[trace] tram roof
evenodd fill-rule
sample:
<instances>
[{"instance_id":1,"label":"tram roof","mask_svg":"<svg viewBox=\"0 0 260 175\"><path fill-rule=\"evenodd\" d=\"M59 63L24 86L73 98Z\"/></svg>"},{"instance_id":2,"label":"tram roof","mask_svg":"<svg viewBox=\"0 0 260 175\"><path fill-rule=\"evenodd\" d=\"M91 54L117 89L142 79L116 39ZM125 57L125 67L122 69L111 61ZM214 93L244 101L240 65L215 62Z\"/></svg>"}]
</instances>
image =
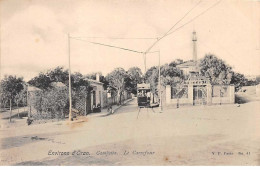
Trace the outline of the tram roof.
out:
<instances>
[{"instance_id":1,"label":"tram roof","mask_svg":"<svg viewBox=\"0 0 260 175\"><path fill-rule=\"evenodd\" d=\"M150 84L146 84L142 83L143 84L137 84L137 88L140 89L150 89Z\"/></svg>"}]
</instances>

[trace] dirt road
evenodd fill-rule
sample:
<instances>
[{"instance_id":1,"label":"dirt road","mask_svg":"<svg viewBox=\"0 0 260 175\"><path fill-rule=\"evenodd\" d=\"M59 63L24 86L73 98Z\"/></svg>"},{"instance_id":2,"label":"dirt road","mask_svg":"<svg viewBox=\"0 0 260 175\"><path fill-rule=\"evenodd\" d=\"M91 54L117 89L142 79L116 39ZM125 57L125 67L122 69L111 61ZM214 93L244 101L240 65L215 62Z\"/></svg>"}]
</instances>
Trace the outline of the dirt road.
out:
<instances>
[{"instance_id":1,"label":"dirt road","mask_svg":"<svg viewBox=\"0 0 260 175\"><path fill-rule=\"evenodd\" d=\"M121 108L114 114L106 117L92 118L85 118L82 122L77 121L73 123L59 122L26 126L13 127L0 129L0 164L3 165L260 165L260 120L259 109L260 101L243 104L239 107L233 105L188 107L176 109L165 109L163 113L159 113L158 109L142 109L137 119L138 110L135 100L127 105Z\"/></svg>"}]
</instances>

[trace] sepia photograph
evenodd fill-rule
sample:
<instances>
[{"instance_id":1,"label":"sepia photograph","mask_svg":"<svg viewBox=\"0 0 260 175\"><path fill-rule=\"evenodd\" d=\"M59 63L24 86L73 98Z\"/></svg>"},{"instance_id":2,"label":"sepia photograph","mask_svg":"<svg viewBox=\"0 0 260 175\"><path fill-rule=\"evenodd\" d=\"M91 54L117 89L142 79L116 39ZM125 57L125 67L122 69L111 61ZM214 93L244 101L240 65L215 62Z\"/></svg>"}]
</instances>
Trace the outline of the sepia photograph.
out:
<instances>
[{"instance_id":1,"label":"sepia photograph","mask_svg":"<svg viewBox=\"0 0 260 175\"><path fill-rule=\"evenodd\" d=\"M256 0L0 0L0 166L260 166L260 1Z\"/></svg>"}]
</instances>

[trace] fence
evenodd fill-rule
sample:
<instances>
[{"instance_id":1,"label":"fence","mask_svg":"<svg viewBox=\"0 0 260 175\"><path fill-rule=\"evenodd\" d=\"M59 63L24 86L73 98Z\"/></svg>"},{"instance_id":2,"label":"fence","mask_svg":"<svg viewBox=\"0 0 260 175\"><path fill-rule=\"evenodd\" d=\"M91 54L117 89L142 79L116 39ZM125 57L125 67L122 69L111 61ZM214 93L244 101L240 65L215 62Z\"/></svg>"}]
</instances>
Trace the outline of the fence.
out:
<instances>
[{"instance_id":1,"label":"fence","mask_svg":"<svg viewBox=\"0 0 260 175\"><path fill-rule=\"evenodd\" d=\"M64 87L62 88L56 88L44 91L38 90L28 92L28 110L29 116L35 119L64 119L67 115L68 117L69 109L68 87ZM83 116L88 114L93 111L93 101L95 93L88 91L81 89L77 91L72 91L72 112L73 116ZM118 104L118 99L116 93L112 93L112 96L108 96L106 90L100 94L102 94L101 107L105 108L111 105ZM121 97L122 102L127 99L131 98L131 93L124 92Z\"/></svg>"},{"instance_id":2,"label":"fence","mask_svg":"<svg viewBox=\"0 0 260 175\"><path fill-rule=\"evenodd\" d=\"M175 99L188 98L188 86L177 87L173 86L172 88L171 86L171 99Z\"/></svg>"},{"instance_id":3,"label":"fence","mask_svg":"<svg viewBox=\"0 0 260 175\"><path fill-rule=\"evenodd\" d=\"M103 106L104 108L110 106L110 105L114 105L119 104L119 101L118 94L114 92L111 93L103 92ZM121 102L123 102L128 99L132 98L132 97L131 93L130 93L126 91L125 90L121 96Z\"/></svg>"},{"instance_id":4,"label":"fence","mask_svg":"<svg viewBox=\"0 0 260 175\"><path fill-rule=\"evenodd\" d=\"M61 88L48 90L44 91L38 91L28 92L28 110L29 116L35 119L63 119L68 115L69 111L69 105L68 90L66 86L65 88ZM90 96L86 91L82 90L78 91L72 91L72 112L73 116L81 115L85 115L90 112L91 109L90 104L87 103Z\"/></svg>"},{"instance_id":5,"label":"fence","mask_svg":"<svg viewBox=\"0 0 260 175\"><path fill-rule=\"evenodd\" d=\"M16 117L20 118L26 116L27 116L27 111L28 113L27 106L27 100L25 91L20 92L22 93L17 94L17 96L13 99L11 99L1 94L0 95L0 113L1 113L5 112L4 116L7 117L7 115L6 115L8 112L8 116L9 118ZM15 109L15 113L14 111Z\"/></svg>"},{"instance_id":6,"label":"fence","mask_svg":"<svg viewBox=\"0 0 260 175\"><path fill-rule=\"evenodd\" d=\"M165 105L164 106L178 107L178 106L187 104L189 103L188 94L188 86L185 85L181 86L172 86L168 85L163 88L162 88L164 92L163 94L166 94L161 98L164 99L163 102L165 101Z\"/></svg>"}]
</instances>

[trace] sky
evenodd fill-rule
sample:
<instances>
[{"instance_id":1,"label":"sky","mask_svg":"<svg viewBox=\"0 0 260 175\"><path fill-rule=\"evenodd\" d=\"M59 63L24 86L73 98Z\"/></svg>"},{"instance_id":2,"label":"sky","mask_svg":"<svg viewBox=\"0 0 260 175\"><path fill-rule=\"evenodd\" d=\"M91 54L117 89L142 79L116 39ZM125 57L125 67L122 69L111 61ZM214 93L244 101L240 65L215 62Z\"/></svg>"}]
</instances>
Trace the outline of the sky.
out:
<instances>
[{"instance_id":1,"label":"sky","mask_svg":"<svg viewBox=\"0 0 260 175\"><path fill-rule=\"evenodd\" d=\"M152 45L155 39L162 36L194 6L199 3L188 15L175 26L173 30L186 23L218 1L217 0L184 0L0 0L1 66L1 75L10 74L24 77L27 81L40 73L57 66L68 68L68 33L73 37L80 37L81 41L70 38L70 48L71 68L72 72L80 72L84 74L100 71L105 75L117 67L121 67L126 70L134 66L138 66L144 71L143 54L87 43L82 40L97 42L140 51L144 51ZM248 75L260 74L260 1L254 0L223 0L196 19L160 41L151 51L160 51L161 64L168 63L178 58L185 60L192 60L192 33L194 29L197 33L197 46L198 58L202 58L209 53L213 54L222 59L236 71ZM158 53L147 54L147 68L158 65ZM110 38L151 38L149 39L112 39Z\"/></svg>"}]
</instances>

